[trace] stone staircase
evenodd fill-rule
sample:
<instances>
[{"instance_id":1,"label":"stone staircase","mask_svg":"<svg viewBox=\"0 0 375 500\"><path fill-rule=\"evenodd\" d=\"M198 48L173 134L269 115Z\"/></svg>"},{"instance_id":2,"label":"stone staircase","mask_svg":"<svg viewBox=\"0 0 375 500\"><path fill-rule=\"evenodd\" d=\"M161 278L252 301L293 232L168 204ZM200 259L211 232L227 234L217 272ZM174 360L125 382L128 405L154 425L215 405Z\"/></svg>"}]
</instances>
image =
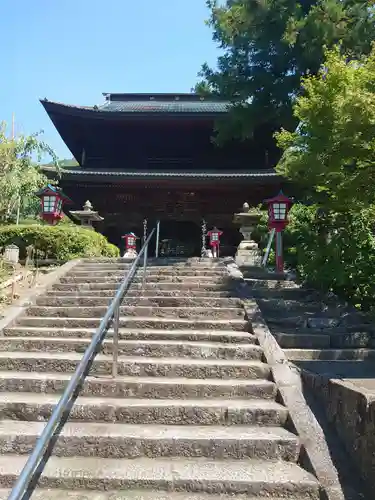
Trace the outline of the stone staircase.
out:
<instances>
[{"instance_id":1,"label":"stone staircase","mask_svg":"<svg viewBox=\"0 0 375 500\"><path fill-rule=\"evenodd\" d=\"M352 307L346 306L334 298L322 297L318 292L308 289L298 287L294 282L277 279L259 280L250 278L247 283L252 289L252 296L256 299L269 328L289 359L302 368L339 377L350 378L367 377L375 377L375 352L374 327L371 318L359 312Z\"/></svg>"},{"instance_id":2,"label":"stone staircase","mask_svg":"<svg viewBox=\"0 0 375 500\"><path fill-rule=\"evenodd\" d=\"M235 498L314 500L319 499L319 486L315 478L298 464L300 453L300 441L288 426L288 410L277 401L277 390L257 340L245 318L241 301L234 297L226 267L220 261L177 260L151 262L147 274L147 287L142 291L142 269L138 272L121 306L118 378L112 379L112 330L108 334L59 437L33 497L39 500L65 498L72 500L157 500L213 500ZM10 487L21 470L39 435L90 340L129 265L121 260L92 260L82 262L66 275L20 317L15 325L4 330L0 345L0 414L0 499L6 499Z\"/></svg>"},{"instance_id":3,"label":"stone staircase","mask_svg":"<svg viewBox=\"0 0 375 500\"><path fill-rule=\"evenodd\" d=\"M374 445L375 347L375 332L372 318L368 315L361 313L353 307L340 303L336 297L324 296L316 291L296 285L296 283L271 275L261 280L256 273L247 280L247 296L255 299L262 313L262 320L283 349L284 354L291 363L291 369L297 371L303 383L303 393L307 404L313 413L323 432L334 470L338 473L341 494L338 498L348 500L362 500L373 497L374 479Z\"/></svg>"}]
</instances>

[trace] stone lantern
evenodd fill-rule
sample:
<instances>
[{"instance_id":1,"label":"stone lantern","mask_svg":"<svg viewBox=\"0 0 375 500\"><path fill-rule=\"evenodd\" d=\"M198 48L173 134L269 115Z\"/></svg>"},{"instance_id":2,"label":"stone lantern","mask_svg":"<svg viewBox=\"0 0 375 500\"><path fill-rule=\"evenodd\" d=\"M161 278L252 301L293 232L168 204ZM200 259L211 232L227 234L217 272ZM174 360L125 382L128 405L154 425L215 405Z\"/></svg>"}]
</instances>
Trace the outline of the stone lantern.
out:
<instances>
[{"instance_id":1,"label":"stone lantern","mask_svg":"<svg viewBox=\"0 0 375 500\"><path fill-rule=\"evenodd\" d=\"M94 230L93 226L93 222L99 222L105 220L98 213L98 212L93 210L93 207L90 201L86 201L84 205L83 210L71 211L69 212L73 217L81 222L81 226L86 228L90 230Z\"/></svg>"},{"instance_id":2,"label":"stone lantern","mask_svg":"<svg viewBox=\"0 0 375 500\"><path fill-rule=\"evenodd\" d=\"M260 220L261 215L255 210L250 210L249 204L244 202L242 212L234 214L233 222L241 227L239 229L244 238L239 245L235 257L236 264L240 267L252 267L261 265L262 254L258 247L258 245L255 241L251 239L251 235Z\"/></svg>"}]
</instances>

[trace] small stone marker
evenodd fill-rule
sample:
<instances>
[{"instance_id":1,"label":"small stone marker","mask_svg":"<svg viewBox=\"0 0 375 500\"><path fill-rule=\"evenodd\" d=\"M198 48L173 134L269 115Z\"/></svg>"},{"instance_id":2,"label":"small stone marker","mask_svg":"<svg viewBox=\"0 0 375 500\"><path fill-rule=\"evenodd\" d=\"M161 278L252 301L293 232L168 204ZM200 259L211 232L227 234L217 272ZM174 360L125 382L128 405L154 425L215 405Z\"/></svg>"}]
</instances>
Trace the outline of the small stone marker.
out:
<instances>
[{"instance_id":1,"label":"small stone marker","mask_svg":"<svg viewBox=\"0 0 375 500\"><path fill-rule=\"evenodd\" d=\"M5 247L4 256L4 260L10 263L17 264L19 261L19 247L14 244L12 244Z\"/></svg>"}]
</instances>

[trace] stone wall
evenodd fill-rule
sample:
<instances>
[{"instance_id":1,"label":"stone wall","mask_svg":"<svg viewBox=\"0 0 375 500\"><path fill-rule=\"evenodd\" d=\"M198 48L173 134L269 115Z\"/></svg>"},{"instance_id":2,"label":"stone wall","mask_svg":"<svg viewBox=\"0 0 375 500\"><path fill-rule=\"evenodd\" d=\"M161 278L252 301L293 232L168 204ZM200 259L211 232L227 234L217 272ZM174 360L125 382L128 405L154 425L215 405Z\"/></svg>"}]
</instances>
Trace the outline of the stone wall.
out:
<instances>
[{"instance_id":1,"label":"stone wall","mask_svg":"<svg viewBox=\"0 0 375 500\"><path fill-rule=\"evenodd\" d=\"M324 375L319 375L303 371L303 380L307 387L313 390L315 395L319 398L324 405L328 420L334 425L346 449L352 458L369 489L375 488L375 381L371 379L365 379L353 380L352 382L332 379Z\"/></svg>"}]
</instances>

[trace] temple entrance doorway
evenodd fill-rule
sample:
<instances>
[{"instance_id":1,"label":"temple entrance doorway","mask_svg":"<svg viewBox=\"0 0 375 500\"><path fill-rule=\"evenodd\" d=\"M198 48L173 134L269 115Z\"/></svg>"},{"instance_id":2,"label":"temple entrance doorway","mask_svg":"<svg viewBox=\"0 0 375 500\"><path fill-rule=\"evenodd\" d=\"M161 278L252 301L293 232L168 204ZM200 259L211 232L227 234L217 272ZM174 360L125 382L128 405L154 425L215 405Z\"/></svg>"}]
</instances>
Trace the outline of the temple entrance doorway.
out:
<instances>
[{"instance_id":1,"label":"temple entrance doorway","mask_svg":"<svg viewBox=\"0 0 375 500\"><path fill-rule=\"evenodd\" d=\"M192 221L179 221L166 219L160 221L159 246L159 257L193 257L201 255L202 241L202 230L200 224ZM142 222L122 224L117 221L102 228L101 233L108 238L109 242L119 247L122 256L125 250L124 243L122 236L130 232L134 232L138 236L137 246L138 252L142 245L144 228ZM156 249L156 230L149 244L149 256L154 258ZM157 221L152 219L147 219L147 235L156 227Z\"/></svg>"},{"instance_id":2,"label":"temple entrance doorway","mask_svg":"<svg viewBox=\"0 0 375 500\"><path fill-rule=\"evenodd\" d=\"M159 257L197 257L201 255L202 239L201 227L196 223L192 221L184 221L162 220L160 222L159 249ZM151 256L155 256L156 240L156 233L151 242ZM150 228L155 227L156 223L149 226Z\"/></svg>"},{"instance_id":3,"label":"temple entrance doorway","mask_svg":"<svg viewBox=\"0 0 375 500\"><path fill-rule=\"evenodd\" d=\"M159 246L159 256L172 257L200 257L202 248L202 229L200 221L161 219L160 223ZM117 220L110 223L102 228L100 232L108 238L109 242L119 247L122 256L125 250L123 235L133 231L137 236L137 248L139 252L142 245L144 227L141 219L134 221L125 219L122 223ZM234 256L238 245L242 238L237 228L227 225L216 223L216 224L223 232L220 247L220 257ZM156 247L156 230L150 242L149 251L149 256L154 258ZM149 218L147 221L147 235L156 225L158 220ZM210 230L215 224L208 221L206 230ZM209 243L207 237L206 242L206 248L208 248Z\"/></svg>"}]
</instances>

